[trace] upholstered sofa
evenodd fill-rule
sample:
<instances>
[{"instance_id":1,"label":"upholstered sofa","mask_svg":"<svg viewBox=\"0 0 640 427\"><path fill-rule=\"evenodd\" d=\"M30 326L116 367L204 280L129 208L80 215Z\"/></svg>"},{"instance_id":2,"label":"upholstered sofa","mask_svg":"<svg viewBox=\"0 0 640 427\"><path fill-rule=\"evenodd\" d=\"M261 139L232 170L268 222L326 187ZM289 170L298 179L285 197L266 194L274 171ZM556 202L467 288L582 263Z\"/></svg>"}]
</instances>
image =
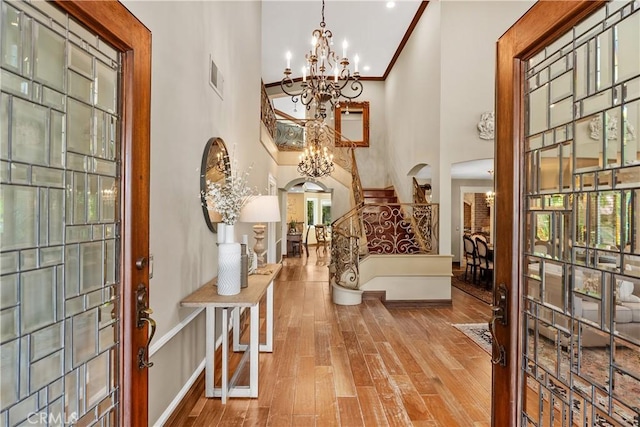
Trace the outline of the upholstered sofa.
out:
<instances>
[{"instance_id":1,"label":"upholstered sofa","mask_svg":"<svg viewBox=\"0 0 640 427\"><path fill-rule=\"evenodd\" d=\"M636 279L625 276L617 275L615 282L615 330L621 335L640 344L640 278ZM581 270L576 270L574 282L574 288L578 291L573 293L573 316L598 324L603 309L605 326L609 321L609 303L600 301L598 293L601 289L589 282L589 276ZM541 296L538 282L534 280L528 280L528 294L548 305L563 308L563 287L560 280L561 276L561 270L557 264L546 264L544 274L546 279L544 292ZM593 328L584 328L582 334L582 345L586 347L593 347L609 345L609 341L606 335L596 333ZM551 339L555 338L552 328L541 327L541 334ZM543 310L541 318L552 324L551 310ZM530 274L538 275L539 270L538 263L529 265ZM562 320L555 323L562 327L567 328L567 322ZM599 286L599 280L595 281Z\"/></svg>"}]
</instances>

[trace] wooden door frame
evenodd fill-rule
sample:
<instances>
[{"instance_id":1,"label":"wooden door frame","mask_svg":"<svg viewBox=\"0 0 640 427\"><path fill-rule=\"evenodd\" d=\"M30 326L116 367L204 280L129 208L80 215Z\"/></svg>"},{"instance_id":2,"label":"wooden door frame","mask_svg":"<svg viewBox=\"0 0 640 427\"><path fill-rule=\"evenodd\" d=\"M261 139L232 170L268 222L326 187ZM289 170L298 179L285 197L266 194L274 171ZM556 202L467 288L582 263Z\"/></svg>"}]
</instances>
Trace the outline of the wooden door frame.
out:
<instances>
[{"instance_id":1,"label":"wooden door frame","mask_svg":"<svg viewBox=\"0 0 640 427\"><path fill-rule=\"evenodd\" d=\"M539 1L499 39L497 44L496 87L495 201L496 215L501 220L496 224L495 249L495 284L506 284L508 295L507 327L496 322L495 339L506 348L507 367L494 365L492 375L492 426L520 426L520 365L521 343L518 338L521 325L521 306L522 291L519 285L522 269L521 261L522 245L522 223L520 218L523 180L520 173L523 169L524 123L522 70L525 61L605 3L601 0L576 0L572 1Z\"/></svg>"},{"instance_id":2,"label":"wooden door frame","mask_svg":"<svg viewBox=\"0 0 640 427\"><path fill-rule=\"evenodd\" d=\"M119 361L119 413L118 425L147 427L148 423L148 369L138 369L137 348L147 346L147 328L137 329L136 324L136 309L135 292L138 284L144 284L148 289L149 277L148 264L139 271L134 262L143 256L148 259L149 245L150 115L151 72L151 32L117 0L94 1L54 0L57 5L117 49L122 52L120 136L122 157L121 174L121 267L120 276L121 289L119 297L120 324L119 328L120 346Z\"/></svg>"}]
</instances>

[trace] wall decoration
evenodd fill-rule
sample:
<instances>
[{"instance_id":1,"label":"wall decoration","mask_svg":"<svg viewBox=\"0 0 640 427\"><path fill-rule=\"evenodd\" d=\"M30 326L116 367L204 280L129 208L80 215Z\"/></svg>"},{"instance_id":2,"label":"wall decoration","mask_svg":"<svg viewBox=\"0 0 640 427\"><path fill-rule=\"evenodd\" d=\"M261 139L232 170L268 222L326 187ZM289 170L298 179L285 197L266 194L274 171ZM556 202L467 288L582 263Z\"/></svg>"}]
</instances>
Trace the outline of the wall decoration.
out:
<instances>
[{"instance_id":1,"label":"wall decoration","mask_svg":"<svg viewBox=\"0 0 640 427\"><path fill-rule=\"evenodd\" d=\"M490 140L494 139L494 129L495 125L494 120L495 120L494 116L494 112L486 112L481 115L480 121L477 125L478 130L480 139L486 140Z\"/></svg>"}]
</instances>

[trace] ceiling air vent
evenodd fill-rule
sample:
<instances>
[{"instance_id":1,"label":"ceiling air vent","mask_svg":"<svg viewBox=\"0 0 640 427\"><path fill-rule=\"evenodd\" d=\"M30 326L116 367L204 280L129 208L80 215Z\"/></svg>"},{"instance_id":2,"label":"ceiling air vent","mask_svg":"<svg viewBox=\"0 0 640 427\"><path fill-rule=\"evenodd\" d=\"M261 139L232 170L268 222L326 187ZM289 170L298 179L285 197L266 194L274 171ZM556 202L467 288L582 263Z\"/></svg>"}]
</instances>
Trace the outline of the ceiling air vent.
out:
<instances>
[{"instance_id":1,"label":"ceiling air vent","mask_svg":"<svg viewBox=\"0 0 640 427\"><path fill-rule=\"evenodd\" d=\"M220 97L223 98L224 79L218 67L213 60L211 56L210 57L209 78L209 82L211 86Z\"/></svg>"}]
</instances>

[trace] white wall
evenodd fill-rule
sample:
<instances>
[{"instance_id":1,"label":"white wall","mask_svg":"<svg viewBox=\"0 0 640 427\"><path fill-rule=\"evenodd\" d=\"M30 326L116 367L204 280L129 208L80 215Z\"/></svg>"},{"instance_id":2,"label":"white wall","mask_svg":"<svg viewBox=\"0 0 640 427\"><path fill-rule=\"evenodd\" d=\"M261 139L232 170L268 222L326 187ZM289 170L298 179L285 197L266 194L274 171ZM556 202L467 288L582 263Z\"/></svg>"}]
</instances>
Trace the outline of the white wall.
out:
<instances>
[{"instance_id":1,"label":"white wall","mask_svg":"<svg viewBox=\"0 0 640 427\"><path fill-rule=\"evenodd\" d=\"M389 185L388 170L388 164L386 160L386 149L387 141L385 113L385 89L384 82L374 81L366 81L362 83L364 87L363 94L354 101L360 102L369 101L369 119L370 125L369 148L362 147L356 149L356 160L361 181L364 188L383 188Z\"/></svg>"},{"instance_id":2,"label":"white wall","mask_svg":"<svg viewBox=\"0 0 640 427\"><path fill-rule=\"evenodd\" d=\"M402 201L412 201L411 180L406 175L416 163L435 165L439 164L440 140L440 31L440 2L432 1L428 5L396 63L385 82L385 92L387 127L387 158L390 180ZM438 201L436 191L434 191L434 201Z\"/></svg>"},{"instance_id":3,"label":"white wall","mask_svg":"<svg viewBox=\"0 0 640 427\"><path fill-rule=\"evenodd\" d=\"M180 308L179 301L217 274L217 258L216 237L205 225L199 199L200 164L205 143L210 137L218 136L224 139L230 152L235 152L238 168L246 171L253 162L249 179L262 193L266 193L268 172L276 173L276 166L260 142L260 70L261 2L190 2L138 1L124 0L123 4L152 32L151 160L150 252L154 256L153 277L150 281L150 304L158 325L155 344L166 342L161 348L152 344L154 368L149 371L149 418L151 426L157 422L204 359L204 313L180 329L180 323L194 310ZM208 84L210 53L224 76L224 99L220 98ZM237 224L235 234L251 234L250 224Z\"/></svg>"},{"instance_id":4,"label":"white wall","mask_svg":"<svg viewBox=\"0 0 640 427\"><path fill-rule=\"evenodd\" d=\"M430 2L386 82L387 134L391 179L402 200L410 200L411 186L406 174L416 165L422 163L431 165L431 180L433 188L433 201L440 204L440 254L455 254L452 231L455 227L450 214L454 211L455 192L451 182L451 164L465 161L493 157L494 149L493 142L479 139L476 127L482 113L494 110L495 45L498 38L535 2L523 1L441 1Z\"/></svg>"}]
</instances>

